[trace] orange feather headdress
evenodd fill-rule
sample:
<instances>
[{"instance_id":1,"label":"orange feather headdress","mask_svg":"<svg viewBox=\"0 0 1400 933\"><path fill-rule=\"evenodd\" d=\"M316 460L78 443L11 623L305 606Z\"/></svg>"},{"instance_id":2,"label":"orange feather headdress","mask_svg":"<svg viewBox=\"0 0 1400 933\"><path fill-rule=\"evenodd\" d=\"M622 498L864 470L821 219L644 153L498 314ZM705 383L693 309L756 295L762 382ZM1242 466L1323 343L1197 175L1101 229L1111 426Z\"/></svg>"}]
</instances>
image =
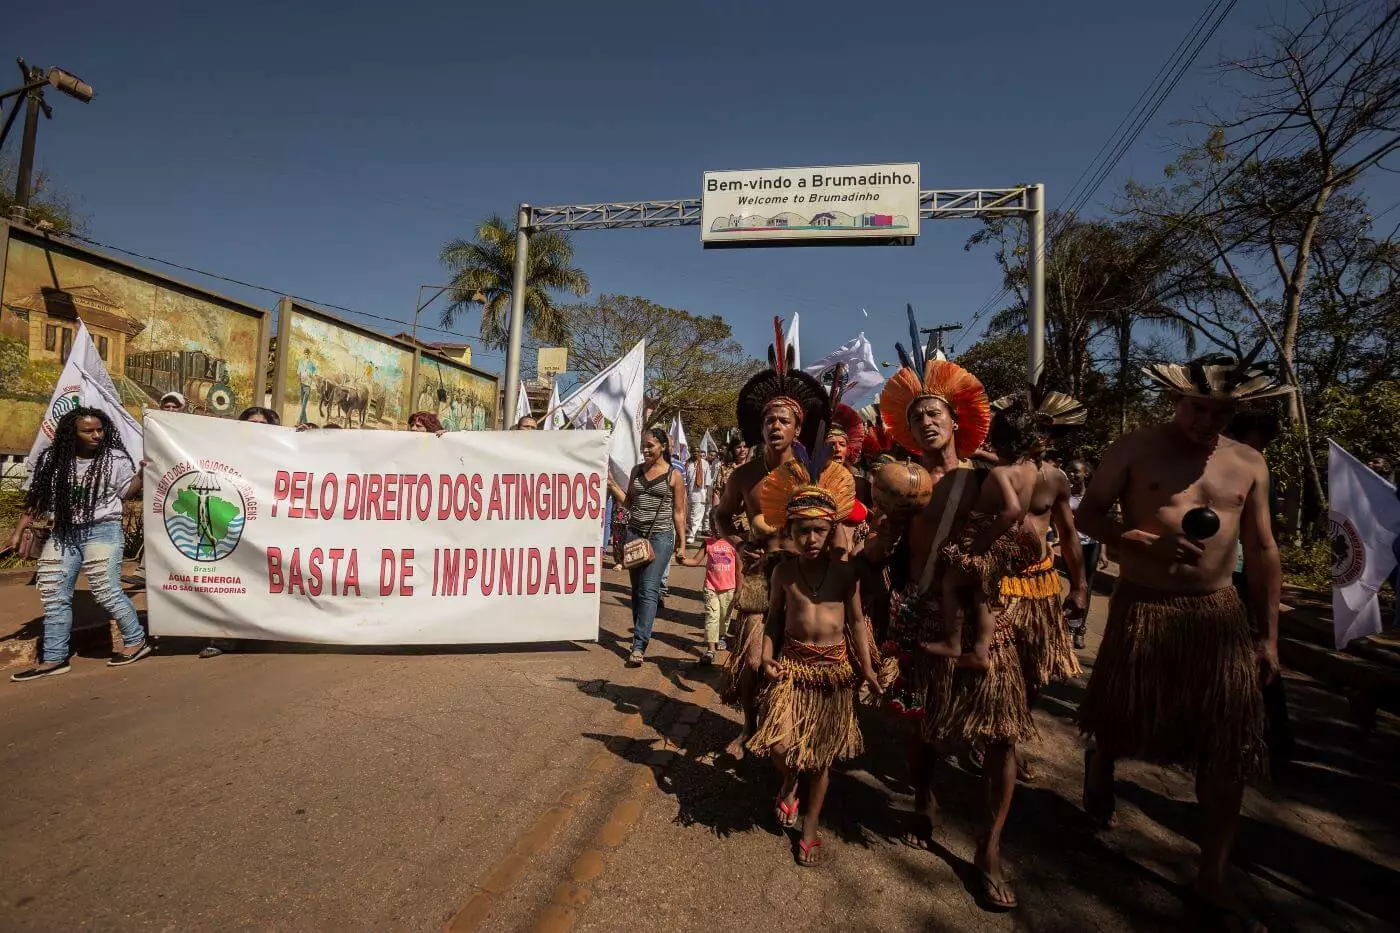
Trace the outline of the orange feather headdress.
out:
<instances>
[{"instance_id":1,"label":"orange feather headdress","mask_svg":"<svg viewBox=\"0 0 1400 933\"><path fill-rule=\"evenodd\" d=\"M921 449L909 425L908 411L915 402L928 398L938 398L948 405L955 421L955 447L959 458L965 458L981 446L987 435L991 418L990 407L986 392L978 379L959 365L945 360L930 360L924 365L922 379L908 366L903 367L887 381L880 398L880 412L885 426L898 444L913 452Z\"/></svg>"},{"instance_id":2,"label":"orange feather headdress","mask_svg":"<svg viewBox=\"0 0 1400 933\"><path fill-rule=\"evenodd\" d=\"M793 521L805 518L824 518L836 523L848 518L855 501L854 479L851 472L836 462L827 463L816 480L812 480L808 465L800 460L792 460L779 465L762 480L758 488L758 499L764 521L776 530Z\"/></svg>"}]
</instances>

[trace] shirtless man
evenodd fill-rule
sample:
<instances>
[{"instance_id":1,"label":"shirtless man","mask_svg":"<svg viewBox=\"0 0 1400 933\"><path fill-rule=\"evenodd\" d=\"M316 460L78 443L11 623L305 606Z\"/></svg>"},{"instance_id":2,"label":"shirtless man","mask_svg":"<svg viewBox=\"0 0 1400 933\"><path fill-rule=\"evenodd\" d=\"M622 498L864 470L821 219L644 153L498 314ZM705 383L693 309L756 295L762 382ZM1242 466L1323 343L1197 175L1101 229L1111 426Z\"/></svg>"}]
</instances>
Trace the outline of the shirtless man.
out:
<instances>
[{"instance_id":1,"label":"shirtless man","mask_svg":"<svg viewBox=\"0 0 1400 933\"><path fill-rule=\"evenodd\" d=\"M990 421L989 403L979 380L954 363L916 360L889 379L879 401L884 424L899 444L921 452L921 463L935 481L930 502L900 529L893 520L867 543L867 553L885 555L902 533L908 547L896 549L891 558L907 581L899 595L900 606L892 612L890 631L903 648L934 640L940 624L941 567L936 555L972 510L982 474L967 458L983 444ZM939 743L952 742L985 747L984 780L989 809L974 858L986 901L1005 910L1017 904L1001 870L999 846L1015 787L1016 745L1034 734L1013 639L999 630L988 672L953 671L954 662L917 651L904 675L909 702L923 708L921 722L912 739L911 757L916 808L904 843L919 848L930 848L937 807L932 785Z\"/></svg>"},{"instance_id":2,"label":"shirtless man","mask_svg":"<svg viewBox=\"0 0 1400 933\"><path fill-rule=\"evenodd\" d=\"M740 391L737 407L738 422L746 444L761 448L761 455L738 465L728 477L713 514L719 533L733 545L740 557L741 578L731 611L738 618L725 667L724 701L739 704L746 718L742 740L753 734L757 719L757 693L762 656L762 632L769 605L768 578L780 554L792 552L780 526L775 528L764 521L757 495L758 486L770 470L793 460L792 444L806 431L812 435L827 415L826 392L816 379L772 356L773 367L752 377ZM747 540L737 526L737 517L745 514L749 528Z\"/></svg>"},{"instance_id":3,"label":"shirtless man","mask_svg":"<svg viewBox=\"0 0 1400 933\"><path fill-rule=\"evenodd\" d=\"M1078 507L1078 520L1086 533L1120 552L1120 581L1112 597L1106 631L1081 711L1081 727L1096 743L1086 754L1084 793L1085 810L1103 829L1113 826L1113 760L1128 757L1194 768L1203 830L1196 895L1220 919L1242 913L1225 893L1225 873L1246 781L1264 770L1263 711L1260 684L1278 675L1277 626L1281 572L1267 505L1268 473L1261 454L1221 435L1240 401L1285 393L1263 368L1251 366L1252 356L1241 362L1231 357L1208 356L1186 367L1157 364L1145 372L1173 395L1173 420L1126 435L1110 448ZM1231 583L1240 540L1250 585L1248 596L1257 632ZM1122 503L1122 523L1109 516L1114 502Z\"/></svg>"}]
</instances>

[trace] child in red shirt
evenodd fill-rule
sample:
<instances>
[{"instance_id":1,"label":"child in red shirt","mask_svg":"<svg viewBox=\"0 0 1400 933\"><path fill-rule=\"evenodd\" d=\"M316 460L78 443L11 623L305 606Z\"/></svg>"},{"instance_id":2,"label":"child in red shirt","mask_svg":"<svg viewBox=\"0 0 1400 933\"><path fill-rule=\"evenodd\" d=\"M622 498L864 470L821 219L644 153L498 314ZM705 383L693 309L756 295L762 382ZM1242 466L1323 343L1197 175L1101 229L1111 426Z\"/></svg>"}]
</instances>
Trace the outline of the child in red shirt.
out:
<instances>
[{"instance_id":1,"label":"child in red shirt","mask_svg":"<svg viewBox=\"0 0 1400 933\"><path fill-rule=\"evenodd\" d=\"M704 558L703 563L698 552L695 556L681 559L681 563L687 566L706 566L704 594L707 650L703 653L700 664L705 665L713 664L720 645L723 631L728 619L736 585L736 567L737 555L734 547L729 541L712 532L703 545ZM715 528L713 521L709 527Z\"/></svg>"}]
</instances>

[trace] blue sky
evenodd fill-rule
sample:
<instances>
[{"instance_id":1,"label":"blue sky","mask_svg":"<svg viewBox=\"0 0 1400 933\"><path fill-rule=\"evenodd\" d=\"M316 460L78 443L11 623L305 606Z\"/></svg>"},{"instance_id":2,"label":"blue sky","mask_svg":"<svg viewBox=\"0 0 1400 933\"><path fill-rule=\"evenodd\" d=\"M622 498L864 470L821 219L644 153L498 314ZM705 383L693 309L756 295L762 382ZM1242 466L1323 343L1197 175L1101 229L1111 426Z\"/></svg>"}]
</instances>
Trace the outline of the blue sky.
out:
<instances>
[{"instance_id":1,"label":"blue sky","mask_svg":"<svg viewBox=\"0 0 1400 933\"><path fill-rule=\"evenodd\" d=\"M330 303L410 319L419 284L447 281L437 251L491 211L511 216L517 205L698 196L703 170L919 160L924 188L1046 183L1049 206L1059 202L1206 4L1013 0L990 4L777 2L444 4L440 3L80 3L24 4L7 13L7 52L74 71L99 91L89 106L51 94L56 118L40 127L39 161L77 201L95 239ZM694 312L725 315L751 353L765 352L773 314L801 312L804 357L812 358L865 330L888 360L910 301L924 324L964 321L998 290L1000 278L990 249L963 250L974 221L926 222L917 247L701 250L698 228L589 232L576 236L577 259L599 292L634 294ZM1177 124L1222 92L1214 65L1226 54L1243 55L1259 40L1258 28L1291 8L1278 0L1243 0L1095 199L1100 210L1127 177L1154 181L1190 128ZM218 283L214 289L270 307L274 297ZM482 368L501 369L500 354L478 352Z\"/></svg>"}]
</instances>

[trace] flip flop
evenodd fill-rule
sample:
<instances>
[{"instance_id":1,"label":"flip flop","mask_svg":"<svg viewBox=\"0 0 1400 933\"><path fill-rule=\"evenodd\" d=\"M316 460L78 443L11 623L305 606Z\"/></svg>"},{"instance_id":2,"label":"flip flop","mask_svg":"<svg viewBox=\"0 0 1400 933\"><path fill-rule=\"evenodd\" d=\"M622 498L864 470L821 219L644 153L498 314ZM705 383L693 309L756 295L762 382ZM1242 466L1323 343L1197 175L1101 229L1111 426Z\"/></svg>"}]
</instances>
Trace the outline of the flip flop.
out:
<instances>
[{"instance_id":1,"label":"flip flop","mask_svg":"<svg viewBox=\"0 0 1400 933\"><path fill-rule=\"evenodd\" d=\"M1014 893L1006 880L996 881L989 872L981 871L979 877L982 887L982 894L987 903L1000 910L1013 910L1019 905Z\"/></svg>"},{"instance_id":2,"label":"flip flop","mask_svg":"<svg viewBox=\"0 0 1400 933\"><path fill-rule=\"evenodd\" d=\"M1022 753L1018 752L1017 759L1017 779L1026 784L1031 784L1035 782L1038 775L1033 762Z\"/></svg>"},{"instance_id":3,"label":"flip flop","mask_svg":"<svg viewBox=\"0 0 1400 933\"><path fill-rule=\"evenodd\" d=\"M797 822L800 802L795 798L790 807L784 801L784 795L780 792L775 801L775 814L778 824L784 828L793 828Z\"/></svg>"},{"instance_id":4,"label":"flip flop","mask_svg":"<svg viewBox=\"0 0 1400 933\"><path fill-rule=\"evenodd\" d=\"M819 863L819 852L823 840L819 837L809 844L803 840L798 841L799 850L796 861L800 867L816 867Z\"/></svg>"}]
</instances>

